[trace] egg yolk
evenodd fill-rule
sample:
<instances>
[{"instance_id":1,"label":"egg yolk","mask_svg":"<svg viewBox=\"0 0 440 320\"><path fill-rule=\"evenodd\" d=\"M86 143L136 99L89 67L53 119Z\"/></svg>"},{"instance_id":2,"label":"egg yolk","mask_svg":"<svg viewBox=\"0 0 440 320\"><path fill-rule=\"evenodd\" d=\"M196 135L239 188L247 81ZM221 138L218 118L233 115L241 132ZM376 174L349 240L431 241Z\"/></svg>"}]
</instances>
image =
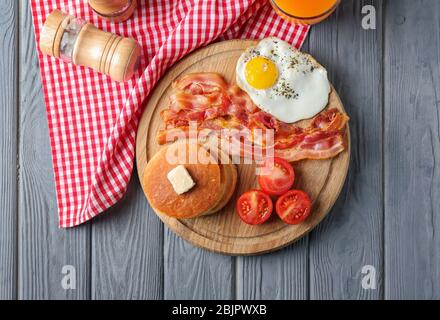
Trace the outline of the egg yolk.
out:
<instances>
[{"instance_id":1,"label":"egg yolk","mask_svg":"<svg viewBox=\"0 0 440 320\"><path fill-rule=\"evenodd\" d=\"M245 76L247 81L249 85L256 89L260 90L265 89L272 87L275 83L278 77L278 70L274 62L264 57L260 56L253 58L246 64L245 69Z\"/></svg>"}]
</instances>

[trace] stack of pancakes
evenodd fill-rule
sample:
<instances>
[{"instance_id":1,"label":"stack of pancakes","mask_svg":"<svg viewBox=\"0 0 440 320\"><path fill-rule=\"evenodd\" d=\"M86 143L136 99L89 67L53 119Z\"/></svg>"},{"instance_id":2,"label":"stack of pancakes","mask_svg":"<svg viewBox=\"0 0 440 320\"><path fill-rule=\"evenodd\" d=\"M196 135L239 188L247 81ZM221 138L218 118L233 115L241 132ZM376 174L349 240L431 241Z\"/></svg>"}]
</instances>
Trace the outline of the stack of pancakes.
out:
<instances>
[{"instance_id":1,"label":"stack of pancakes","mask_svg":"<svg viewBox=\"0 0 440 320\"><path fill-rule=\"evenodd\" d=\"M143 188L151 206L157 213L180 219L192 218L217 212L227 204L234 192L237 181L237 171L235 165L223 162L228 157L220 150L213 152L196 141L186 139L166 146L156 153L148 163L142 181ZM176 193L167 177L168 173L179 165L184 165L196 185L188 191L180 195Z\"/></svg>"}]
</instances>

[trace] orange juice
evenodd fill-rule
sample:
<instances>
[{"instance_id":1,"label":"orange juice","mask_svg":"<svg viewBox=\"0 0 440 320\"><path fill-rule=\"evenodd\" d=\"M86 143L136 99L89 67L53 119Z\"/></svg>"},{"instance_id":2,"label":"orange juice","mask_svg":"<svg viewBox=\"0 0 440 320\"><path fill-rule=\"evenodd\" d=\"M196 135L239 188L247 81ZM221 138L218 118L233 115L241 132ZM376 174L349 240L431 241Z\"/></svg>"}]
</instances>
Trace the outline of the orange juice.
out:
<instances>
[{"instance_id":1,"label":"orange juice","mask_svg":"<svg viewBox=\"0 0 440 320\"><path fill-rule=\"evenodd\" d=\"M295 23L306 24L314 24L319 22L323 20L329 16L336 8L340 2L340 0L270 0L272 5L278 14L287 20Z\"/></svg>"}]
</instances>

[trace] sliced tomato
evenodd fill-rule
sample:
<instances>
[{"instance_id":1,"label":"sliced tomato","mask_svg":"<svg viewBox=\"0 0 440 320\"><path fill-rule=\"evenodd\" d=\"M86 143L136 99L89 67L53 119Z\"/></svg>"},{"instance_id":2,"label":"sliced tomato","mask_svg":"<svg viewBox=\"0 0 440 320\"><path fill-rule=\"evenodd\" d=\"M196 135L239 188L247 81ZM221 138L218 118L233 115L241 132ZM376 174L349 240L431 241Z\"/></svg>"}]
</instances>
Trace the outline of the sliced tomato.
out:
<instances>
[{"instance_id":1,"label":"sliced tomato","mask_svg":"<svg viewBox=\"0 0 440 320\"><path fill-rule=\"evenodd\" d=\"M276 211L278 215L285 223L294 225L302 222L307 219L310 214L311 210L312 204L311 200L308 194L303 191L299 190L291 190L286 193L279 198L276 203Z\"/></svg>"},{"instance_id":2,"label":"sliced tomato","mask_svg":"<svg viewBox=\"0 0 440 320\"><path fill-rule=\"evenodd\" d=\"M236 207L239 215L242 220L246 223L252 225L258 225L263 223L268 220L272 213L273 209L273 204L271 199L268 195L263 192L259 190L250 190L241 195L237 201Z\"/></svg>"},{"instance_id":3,"label":"sliced tomato","mask_svg":"<svg viewBox=\"0 0 440 320\"><path fill-rule=\"evenodd\" d=\"M283 194L291 188L294 182L295 176L294 170L291 164L285 160L281 158L276 157L272 159L274 161L272 169L268 167L272 165L268 162L271 160L266 160L264 168L261 175L259 175L259 184L263 191L264 191L270 195L277 196Z\"/></svg>"}]
</instances>

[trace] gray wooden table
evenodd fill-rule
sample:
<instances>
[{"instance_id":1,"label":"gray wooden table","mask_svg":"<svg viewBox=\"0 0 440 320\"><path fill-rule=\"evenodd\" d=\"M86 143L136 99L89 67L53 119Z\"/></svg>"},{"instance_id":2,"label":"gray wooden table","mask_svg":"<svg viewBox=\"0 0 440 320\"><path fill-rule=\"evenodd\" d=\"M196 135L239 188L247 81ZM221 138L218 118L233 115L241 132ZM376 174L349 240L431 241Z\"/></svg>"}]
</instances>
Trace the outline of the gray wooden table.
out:
<instances>
[{"instance_id":1,"label":"gray wooden table","mask_svg":"<svg viewBox=\"0 0 440 320\"><path fill-rule=\"evenodd\" d=\"M118 204L91 222L70 230L58 230L55 193L47 124L29 4L26 0L0 0L0 177L0 298L9 299L180 299L377 299L440 298L440 0L347 0L329 20L312 28L304 47L328 67L331 80L340 94L351 119L352 155L349 174L344 189L332 212L314 231L297 243L275 253L252 257L232 257L215 254L193 247L170 232L153 213L143 195L135 172L126 195ZM364 30L361 25L363 5L375 5L377 16L377 30ZM66 290L61 286L62 267L70 264L76 269L76 290ZM367 265L375 267L376 288L362 288L362 268Z\"/></svg>"}]
</instances>

